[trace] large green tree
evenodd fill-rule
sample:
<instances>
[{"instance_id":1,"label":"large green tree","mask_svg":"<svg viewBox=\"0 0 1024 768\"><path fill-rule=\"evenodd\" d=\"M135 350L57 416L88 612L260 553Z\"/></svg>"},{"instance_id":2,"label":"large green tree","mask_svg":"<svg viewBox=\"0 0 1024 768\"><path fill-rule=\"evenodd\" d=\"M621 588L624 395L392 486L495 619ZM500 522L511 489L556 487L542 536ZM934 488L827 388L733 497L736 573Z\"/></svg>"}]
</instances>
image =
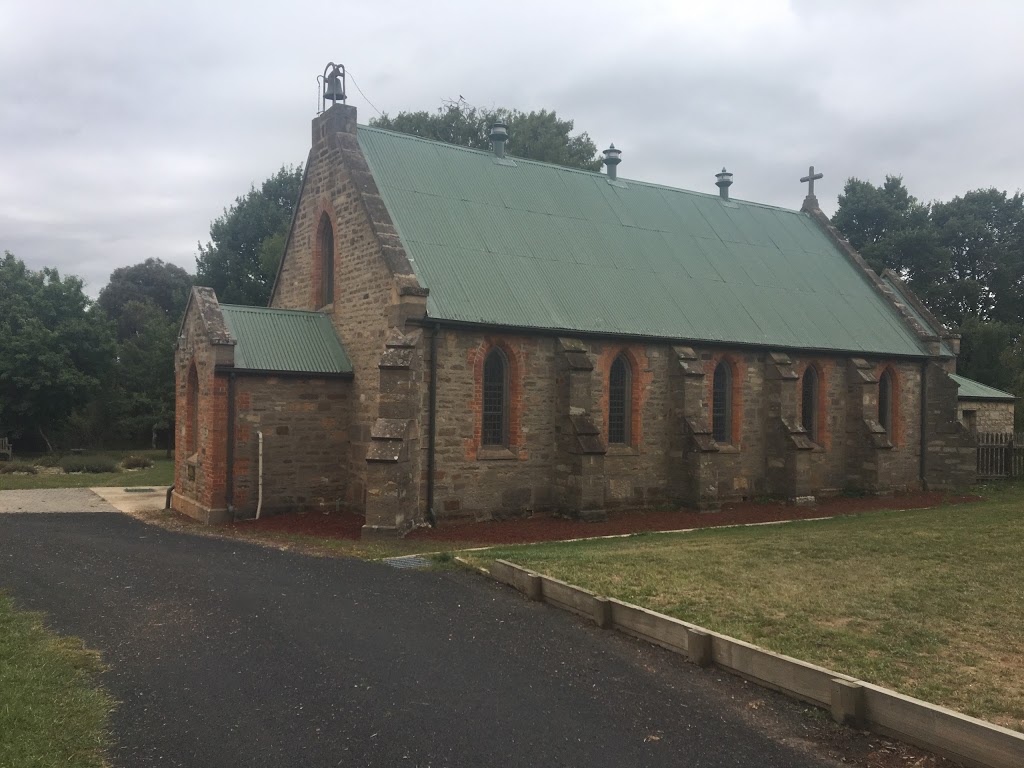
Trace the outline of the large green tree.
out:
<instances>
[{"instance_id":1,"label":"large green tree","mask_svg":"<svg viewBox=\"0 0 1024 768\"><path fill-rule=\"evenodd\" d=\"M63 432L73 411L87 404L100 389L115 359L115 343L110 321L96 308L85 294L81 280L71 276L61 277L56 269L30 270L10 252L6 252L0 263L0 423L2 430L16 437L29 432L37 434L49 443L49 435Z\"/></svg>"},{"instance_id":2,"label":"large green tree","mask_svg":"<svg viewBox=\"0 0 1024 768\"><path fill-rule=\"evenodd\" d=\"M247 194L237 198L232 206L211 223L210 238L207 244L198 246L196 284L212 287L222 302L249 305L264 305L268 303L279 263L282 257L291 216L301 190L302 167L289 166L282 168L257 189L254 185Z\"/></svg>"},{"instance_id":3,"label":"large green tree","mask_svg":"<svg viewBox=\"0 0 1024 768\"><path fill-rule=\"evenodd\" d=\"M431 139L478 149L488 149L490 126L495 122L501 121L507 123L509 136L506 146L507 154L561 165L595 171L600 169L602 160L597 156L597 147L586 132L573 135L574 121L558 118L556 111L540 110L527 113L509 108L481 109L460 102L447 102L435 111L400 112L392 118L386 114L370 120L370 125Z\"/></svg>"},{"instance_id":4,"label":"large green tree","mask_svg":"<svg viewBox=\"0 0 1024 768\"><path fill-rule=\"evenodd\" d=\"M887 176L881 187L855 178L849 179L838 199L839 205L831 221L878 273L888 268L900 273L927 301L940 294L938 287L945 281L949 268L949 256L939 243L936 231L930 219L930 208L920 202L908 192L900 176Z\"/></svg>"},{"instance_id":5,"label":"large green tree","mask_svg":"<svg viewBox=\"0 0 1024 768\"><path fill-rule=\"evenodd\" d=\"M156 308L166 320L176 324L181 319L193 280L192 276L182 268L154 257L137 264L118 268L111 273L108 283L99 293L97 303L117 325L119 340L133 336L138 327L134 324L139 312L125 312L132 305L145 304Z\"/></svg>"}]
</instances>

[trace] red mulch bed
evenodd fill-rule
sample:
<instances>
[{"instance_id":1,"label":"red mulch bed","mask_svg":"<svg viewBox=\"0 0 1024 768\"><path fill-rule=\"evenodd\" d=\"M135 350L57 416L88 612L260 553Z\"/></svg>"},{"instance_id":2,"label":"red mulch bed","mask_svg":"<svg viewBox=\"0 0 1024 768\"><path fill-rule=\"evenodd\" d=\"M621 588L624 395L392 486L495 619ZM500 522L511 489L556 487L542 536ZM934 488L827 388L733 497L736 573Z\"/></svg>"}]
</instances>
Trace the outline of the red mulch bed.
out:
<instances>
[{"instance_id":1,"label":"red mulch bed","mask_svg":"<svg viewBox=\"0 0 1024 768\"><path fill-rule=\"evenodd\" d=\"M607 521L591 523L546 515L500 521L460 523L417 529L406 537L413 540L499 544L526 543L652 531L697 528L838 516L888 509L914 509L982 500L976 495L949 495L939 492L924 492L900 495L826 499L813 507L801 507L778 503L743 502L724 505L723 511L715 513L700 513L686 510L666 511L610 511ZM232 524L236 528L326 538L359 539L364 518L351 512L309 512L270 517Z\"/></svg>"}]
</instances>

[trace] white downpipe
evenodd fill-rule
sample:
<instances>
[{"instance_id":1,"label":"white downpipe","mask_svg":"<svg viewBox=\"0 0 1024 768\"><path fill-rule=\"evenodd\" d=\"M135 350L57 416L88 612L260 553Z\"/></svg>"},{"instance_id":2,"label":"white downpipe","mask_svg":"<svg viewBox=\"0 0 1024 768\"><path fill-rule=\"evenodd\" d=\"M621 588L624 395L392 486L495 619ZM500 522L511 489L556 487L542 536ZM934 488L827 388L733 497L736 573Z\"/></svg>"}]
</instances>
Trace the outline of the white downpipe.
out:
<instances>
[{"instance_id":1,"label":"white downpipe","mask_svg":"<svg viewBox=\"0 0 1024 768\"><path fill-rule=\"evenodd\" d=\"M263 435L262 431L257 431L258 439L258 500L256 514L257 521L260 517L263 499Z\"/></svg>"}]
</instances>

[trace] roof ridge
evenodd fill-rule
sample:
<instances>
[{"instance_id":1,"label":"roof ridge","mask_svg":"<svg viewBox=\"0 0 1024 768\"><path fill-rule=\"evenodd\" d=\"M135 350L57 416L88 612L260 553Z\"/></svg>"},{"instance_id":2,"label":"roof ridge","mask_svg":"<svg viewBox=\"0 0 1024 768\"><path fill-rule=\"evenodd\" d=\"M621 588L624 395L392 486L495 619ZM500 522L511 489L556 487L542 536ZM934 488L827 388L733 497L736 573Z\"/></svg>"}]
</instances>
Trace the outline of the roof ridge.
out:
<instances>
[{"instance_id":1,"label":"roof ridge","mask_svg":"<svg viewBox=\"0 0 1024 768\"><path fill-rule=\"evenodd\" d=\"M359 124L356 129L382 133L404 139L442 146L446 148L467 152L483 156L494 156L489 150L478 149L461 145L374 126ZM608 176L598 171L592 171L514 155L506 154L506 158L519 162L607 180ZM615 181L658 189L716 199L720 197L718 193L703 192L664 184L618 176ZM801 210L759 202L730 197L728 202L735 203L800 215L804 215Z\"/></svg>"}]
</instances>

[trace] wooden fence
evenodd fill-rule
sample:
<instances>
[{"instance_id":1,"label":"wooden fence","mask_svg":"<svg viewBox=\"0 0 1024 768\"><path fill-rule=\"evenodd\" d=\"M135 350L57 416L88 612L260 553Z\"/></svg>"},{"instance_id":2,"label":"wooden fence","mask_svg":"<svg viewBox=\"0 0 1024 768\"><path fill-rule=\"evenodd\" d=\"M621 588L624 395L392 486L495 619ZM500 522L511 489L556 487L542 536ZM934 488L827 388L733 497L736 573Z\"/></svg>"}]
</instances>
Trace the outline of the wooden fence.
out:
<instances>
[{"instance_id":1,"label":"wooden fence","mask_svg":"<svg viewBox=\"0 0 1024 768\"><path fill-rule=\"evenodd\" d=\"M1000 479L1024 477L1024 433L1004 433L980 432L976 434L978 443L977 464L978 479Z\"/></svg>"}]
</instances>

